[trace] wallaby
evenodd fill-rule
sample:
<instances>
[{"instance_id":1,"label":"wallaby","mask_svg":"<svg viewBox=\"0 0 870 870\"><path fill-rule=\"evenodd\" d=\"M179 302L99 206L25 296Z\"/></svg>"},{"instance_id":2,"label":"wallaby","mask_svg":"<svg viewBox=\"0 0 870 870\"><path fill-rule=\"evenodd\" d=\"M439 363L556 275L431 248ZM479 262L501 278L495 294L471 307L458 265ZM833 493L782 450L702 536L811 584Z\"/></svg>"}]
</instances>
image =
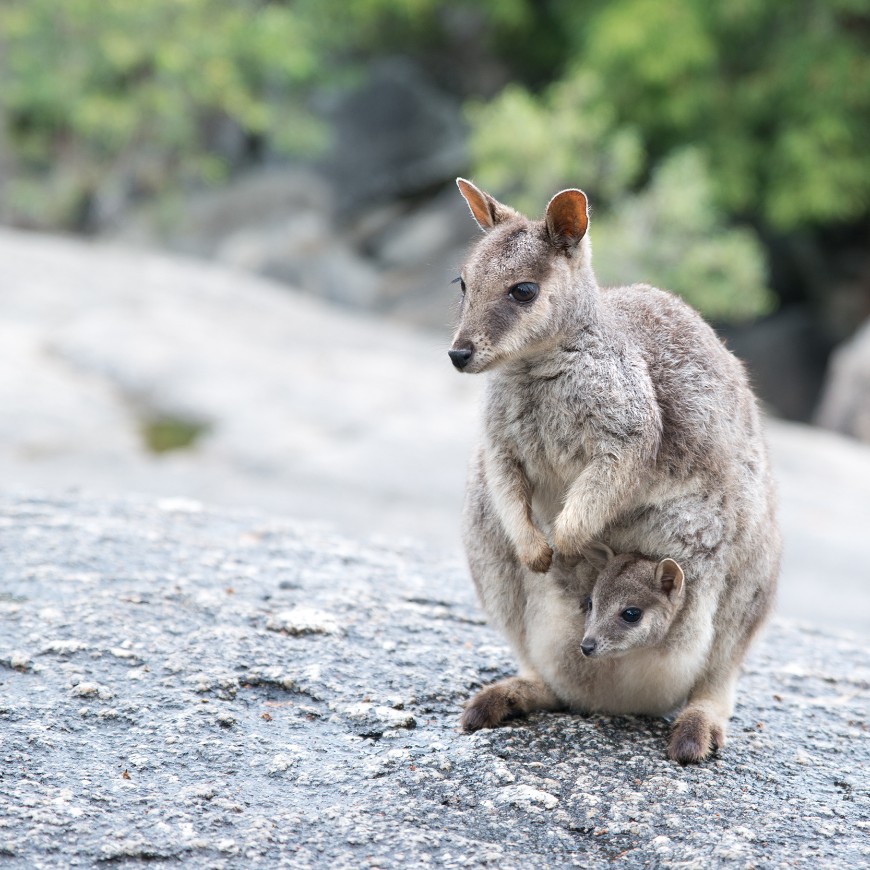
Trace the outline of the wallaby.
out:
<instances>
[{"instance_id":1,"label":"wallaby","mask_svg":"<svg viewBox=\"0 0 870 870\"><path fill-rule=\"evenodd\" d=\"M670 626L684 600L684 572L676 561L667 557L657 562L632 554L615 555L605 544L595 543L583 553L600 570L590 593L582 603L585 615L584 632L580 647L583 656L599 659L623 656L638 649L664 647Z\"/></svg>"},{"instance_id":2,"label":"wallaby","mask_svg":"<svg viewBox=\"0 0 870 870\"><path fill-rule=\"evenodd\" d=\"M739 666L749 643L772 607L781 549L775 514L775 495L756 402L743 369L696 312L675 296L646 285L600 289L592 271L586 195L575 188L554 195L541 221L531 221L463 179L456 181L484 235L471 251L461 271L460 317L449 356L455 367L465 373L488 372L482 437L471 466L464 511L464 541L471 571L484 610L509 641L520 664L520 674L484 688L467 705L462 722L467 730L495 726L510 716L542 709L664 714L686 703L673 728L668 755L681 763L701 761L724 742ZM595 661L582 655L576 602L593 589L594 568L578 559L593 540L605 540L619 553L642 553L677 560L685 574L684 601L670 628L671 641L665 654L642 649L633 656L634 670L622 666L618 692ZM644 689L649 670L667 677Z\"/></svg>"}]
</instances>

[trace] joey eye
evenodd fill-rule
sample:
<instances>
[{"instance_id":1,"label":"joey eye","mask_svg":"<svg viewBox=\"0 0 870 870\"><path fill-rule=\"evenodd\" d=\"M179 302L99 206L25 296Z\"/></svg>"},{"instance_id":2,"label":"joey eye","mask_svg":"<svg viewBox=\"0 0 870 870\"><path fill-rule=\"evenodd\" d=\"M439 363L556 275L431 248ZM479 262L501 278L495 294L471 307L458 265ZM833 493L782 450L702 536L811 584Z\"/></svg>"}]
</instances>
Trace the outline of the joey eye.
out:
<instances>
[{"instance_id":1,"label":"joey eye","mask_svg":"<svg viewBox=\"0 0 870 870\"><path fill-rule=\"evenodd\" d=\"M622 619L629 624L637 623L641 619L642 611L640 608L633 607L631 608L627 608L620 614Z\"/></svg>"},{"instance_id":2,"label":"joey eye","mask_svg":"<svg viewBox=\"0 0 870 870\"><path fill-rule=\"evenodd\" d=\"M539 285L533 282L522 282L514 285L510 288L509 295L516 301L520 303L529 303L535 299L539 292Z\"/></svg>"},{"instance_id":3,"label":"joey eye","mask_svg":"<svg viewBox=\"0 0 870 870\"><path fill-rule=\"evenodd\" d=\"M458 276L452 280L450 284L454 284L458 283L460 286L460 290L463 295L466 293L466 285L464 281L461 276Z\"/></svg>"},{"instance_id":4,"label":"joey eye","mask_svg":"<svg viewBox=\"0 0 870 870\"><path fill-rule=\"evenodd\" d=\"M589 614L592 610L593 605L591 596L587 596L583 603L583 609Z\"/></svg>"}]
</instances>

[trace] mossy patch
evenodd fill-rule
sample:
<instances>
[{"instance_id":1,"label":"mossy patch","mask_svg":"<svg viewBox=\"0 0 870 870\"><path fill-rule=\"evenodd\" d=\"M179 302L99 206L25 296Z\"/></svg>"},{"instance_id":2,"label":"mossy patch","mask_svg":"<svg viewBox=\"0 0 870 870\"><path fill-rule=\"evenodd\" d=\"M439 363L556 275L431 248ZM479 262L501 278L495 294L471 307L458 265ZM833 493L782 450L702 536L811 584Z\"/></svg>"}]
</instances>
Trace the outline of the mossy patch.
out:
<instances>
[{"instance_id":1,"label":"mossy patch","mask_svg":"<svg viewBox=\"0 0 870 870\"><path fill-rule=\"evenodd\" d=\"M141 432L147 449L154 453L163 453L192 447L200 437L208 431L209 426L203 422L172 416L163 416L142 421Z\"/></svg>"}]
</instances>

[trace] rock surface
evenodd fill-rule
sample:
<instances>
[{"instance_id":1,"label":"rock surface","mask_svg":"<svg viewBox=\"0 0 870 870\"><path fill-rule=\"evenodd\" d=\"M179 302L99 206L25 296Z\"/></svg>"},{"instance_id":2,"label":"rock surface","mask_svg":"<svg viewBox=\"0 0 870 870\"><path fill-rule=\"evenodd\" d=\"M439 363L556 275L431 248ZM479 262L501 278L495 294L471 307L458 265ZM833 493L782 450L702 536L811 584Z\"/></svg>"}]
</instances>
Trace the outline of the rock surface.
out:
<instances>
[{"instance_id":1,"label":"rock surface","mask_svg":"<svg viewBox=\"0 0 870 870\"><path fill-rule=\"evenodd\" d=\"M4 485L58 491L74 486L105 494L139 492L192 498L228 506L257 506L271 513L327 522L355 535L410 536L449 553L459 551L459 516L466 463L477 431L477 398L484 379L457 376L448 363L444 337L350 314L244 272L112 246L0 230L0 478ZM870 448L842 436L770 420L768 426L780 489L785 548L779 612L817 626L870 632L870 571L865 554L870 519ZM201 428L190 447L156 455L146 448L145 427L166 418ZM449 318L452 289L432 298Z\"/></svg>"},{"instance_id":2,"label":"rock surface","mask_svg":"<svg viewBox=\"0 0 870 870\"><path fill-rule=\"evenodd\" d=\"M411 548L358 545L301 525L252 514L204 510L190 501L6 498L0 499L0 546L4 555L0 591L1 855L5 866L34 868L120 862L131 867L183 861L185 867L449 867L608 866L705 867L858 867L870 862L867 723L868 649L853 641L776 622L747 660L728 746L711 762L686 770L665 759L666 722L650 719L548 714L470 736L456 730L462 703L478 685L511 672L511 658L498 636L483 624L463 568Z\"/></svg>"},{"instance_id":3,"label":"rock surface","mask_svg":"<svg viewBox=\"0 0 870 870\"><path fill-rule=\"evenodd\" d=\"M474 397L480 384L456 376L449 365L443 340L344 312L245 273L149 253L0 231L0 261L3 274L0 313L0 477L5 484L54 488L76 485L104 492L145 491L165 495L185 495L230 505L259 505L277 513L331 521L352 530L403 535L421 533L434 543L456 546L458 513L468 447L474 433ZM203 427L201 436L187 449L157 455L147 450L142 430L150 420L178 420Z\"/></svg>"},{"instance_id":4,"label":"rock surface","mask_svg":"<svg viewBox=\"0 0 870 870\"><path fill-rule=\"evenodd\" d=\"M749 324L719 325L718 331L728 346L747 366L754 389L762 402L776 414L790 420L808 422L812 420L819 401L830 345L819 336L818 315L806 308L794 306L777 312L761 320Z\"/></svg>"},{"instance_id":5,"label":"rock surface","mask_svg":"<svg viewBox=\"0 0 870 870\"><path fill-rule=\"evenodd\" d=\"M334 147L327 166L329 176L334 178L342 210L358 210L363 206L392 199L424 194L461 174L469 164L460 104L437 89L418 65L406 58L391 58L374 65L366 82L361 88L340 98L330 113L334 127Z\"/></svg>"},{"instance_id":6,"label":"rock surface","mask_svg":"<svg viewBox=\"0 0 870 870\"><path fill-rule=\"evenodd\" d=\"M832 357L817 417L818 424L870 444L870 320L852 337L838 348Z\"/></svg>"}]
</instances>

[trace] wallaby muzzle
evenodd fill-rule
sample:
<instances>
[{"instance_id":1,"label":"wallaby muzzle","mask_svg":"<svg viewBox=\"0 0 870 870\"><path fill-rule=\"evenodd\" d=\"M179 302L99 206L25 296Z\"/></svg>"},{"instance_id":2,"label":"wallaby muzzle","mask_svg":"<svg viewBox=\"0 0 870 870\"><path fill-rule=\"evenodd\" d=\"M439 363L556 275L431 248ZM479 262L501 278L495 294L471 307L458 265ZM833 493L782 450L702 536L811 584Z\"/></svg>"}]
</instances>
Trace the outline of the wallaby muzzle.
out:
<instances>
[{"instance_id":1,"label":"wallaby muzzle","mask_svg":"<svg viewBox=\"0 0 870 870\"><path fill-rule=\"evenodd\" d=\"M469 362L474 352L474 345L469 341L458 341L454 343L454 346L447 352L455 368L461 370L465 368Z\"/></svg>"}]
</instances>

